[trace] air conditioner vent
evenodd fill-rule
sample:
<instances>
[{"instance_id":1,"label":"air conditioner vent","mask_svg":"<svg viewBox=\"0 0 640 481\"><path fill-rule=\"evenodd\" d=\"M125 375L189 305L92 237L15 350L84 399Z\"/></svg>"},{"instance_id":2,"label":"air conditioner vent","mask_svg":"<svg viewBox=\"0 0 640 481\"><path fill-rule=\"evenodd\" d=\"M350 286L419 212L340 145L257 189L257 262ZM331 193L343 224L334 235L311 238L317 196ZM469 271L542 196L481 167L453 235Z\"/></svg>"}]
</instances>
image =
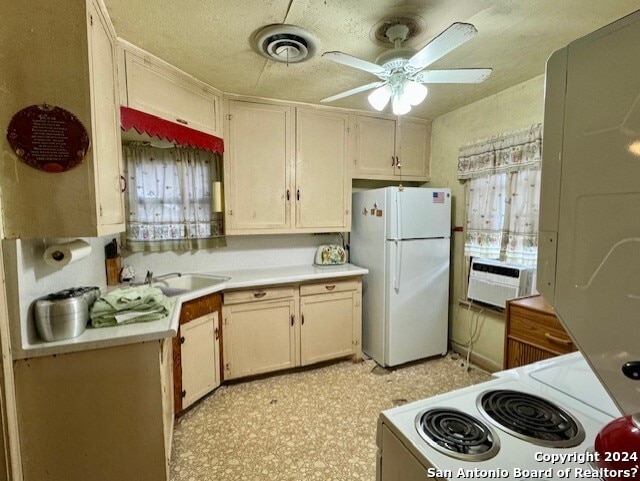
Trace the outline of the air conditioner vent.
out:
<instances>
[{"instance_id":1,"label":"air conditioner vent","mask_svg":"<svg viewBox=\"0 0 640 481\"><path fill-rule=\"evenodd\" d=\"M285 63L299 63L310 59L316 53L319 48L319 42L311 33L297 26L282 24L277 24L264 27L257 32L254 36L254 47L258 53L274 61Z\"/></svg>"},{"instance_id":2,"label":"air conditioner vent","mask_svg":"<svg viewBox=\"0 0 640 481\"><path fill-rule=\"evenodd\" d=\"M476 301L504 308L507 300L532 294L533 268L528 266L523 266L503 263L498 261L474 258L472 262L468 285L467 298L472 301Z\"/></svg>"}]
</instances>

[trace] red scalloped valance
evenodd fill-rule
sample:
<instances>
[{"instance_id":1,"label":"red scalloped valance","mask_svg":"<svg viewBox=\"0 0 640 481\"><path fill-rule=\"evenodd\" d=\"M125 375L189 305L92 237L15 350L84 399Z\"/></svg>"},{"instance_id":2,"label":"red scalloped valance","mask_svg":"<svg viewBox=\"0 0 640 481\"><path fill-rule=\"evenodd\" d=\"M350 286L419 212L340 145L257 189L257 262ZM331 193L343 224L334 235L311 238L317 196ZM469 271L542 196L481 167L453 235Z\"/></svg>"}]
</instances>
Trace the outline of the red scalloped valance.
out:
<instances>
[{"instance_id":1,"label":"red scalloped valance","mask_svg":"<svg viewBox=\"0 0 640 481\"><path fill-rule=\"evenodd\" d=\"M224 150L223 139L209 134L192 129L128 107L121 106L121 126L122 130L127 131L133 128L139 134L145 134L182 145L215 153L223 154Z\"/></svg>"}]
</instances>

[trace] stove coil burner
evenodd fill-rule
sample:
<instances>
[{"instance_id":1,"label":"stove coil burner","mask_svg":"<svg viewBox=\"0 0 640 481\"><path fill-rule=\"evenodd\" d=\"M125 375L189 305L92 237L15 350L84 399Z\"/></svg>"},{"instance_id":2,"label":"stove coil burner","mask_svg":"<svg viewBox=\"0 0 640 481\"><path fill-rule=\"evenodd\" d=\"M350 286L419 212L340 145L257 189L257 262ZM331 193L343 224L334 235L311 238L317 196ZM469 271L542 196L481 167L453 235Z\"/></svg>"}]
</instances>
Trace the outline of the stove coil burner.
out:
<instances>
[{"instance_id":1,"label":"stove coil burner","mask_svg":"<svg viewBox=\"0 0 640 481\"><path fill-rule=\"evenodd\" d=\"M585 431L578 421L570 414L556 405L540 397L527 393L510 390L492 390L481 394L476 401L479 409L494 425L519 438L541 446L550 447L571 447L579 445L585 438Z\"/></svg>"},{"instance_id":2,"label":"stove coil burner","mask_svg":"<svg viewBox=\"0 0 640 481\"><path fill-rule=\"evenodd\" d=\"M458 459L468 461L480 461L490 459L498 453L500 446L497 435L493 429L481 421L461 411L450 408L435 408L420 412L417 416L415 422L418 433L428 444L440 452Z\"/></svg>"}]
</instances>

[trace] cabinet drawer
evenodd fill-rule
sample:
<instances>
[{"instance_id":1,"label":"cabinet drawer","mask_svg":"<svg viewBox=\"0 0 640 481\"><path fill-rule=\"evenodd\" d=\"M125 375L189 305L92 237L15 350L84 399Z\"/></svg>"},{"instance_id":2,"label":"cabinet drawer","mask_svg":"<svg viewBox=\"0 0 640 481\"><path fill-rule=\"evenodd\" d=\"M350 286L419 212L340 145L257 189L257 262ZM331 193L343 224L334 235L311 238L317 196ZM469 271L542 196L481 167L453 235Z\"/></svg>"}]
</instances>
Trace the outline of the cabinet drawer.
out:
<instances>
[{"instance_id":1,"label":"cabinet drawer","mask_svg":"<svg viewBox=\"0 0 640 481\"><path fill-rule=\"evenodd\" d=\"M508 337L512 339L517 339L524 342L555 353L567 353L576 350L573 343L555 316L524 309L517 306L511 306L511 316L509 327Z\"/></svg>"},{"instance_id":2,"label":"cabinet drawer","mask_svg":"<svg viewBox=\"0 0 640 481\"><path fill-rule=\"evenodd\" d=\"M250 302L289 298L293 297L294 293L293 286L284 286L280 287L258 288L248 290L225 292L224 295L224 304L226 305Z\"/></svg>"},{"instance_id":3,"label":"cabinet drawer","mask_svg":"<svg viewBox=\"0 0 640 481\"><path fill-rule=\"evenodd\" d=\"M309 295L323 294L335 292L353 291L358 289L358 280L353 280L335 281L327 281L322 283L304 284L300 286L300 295L304 296Z\"/></svg>"}]
</instances>

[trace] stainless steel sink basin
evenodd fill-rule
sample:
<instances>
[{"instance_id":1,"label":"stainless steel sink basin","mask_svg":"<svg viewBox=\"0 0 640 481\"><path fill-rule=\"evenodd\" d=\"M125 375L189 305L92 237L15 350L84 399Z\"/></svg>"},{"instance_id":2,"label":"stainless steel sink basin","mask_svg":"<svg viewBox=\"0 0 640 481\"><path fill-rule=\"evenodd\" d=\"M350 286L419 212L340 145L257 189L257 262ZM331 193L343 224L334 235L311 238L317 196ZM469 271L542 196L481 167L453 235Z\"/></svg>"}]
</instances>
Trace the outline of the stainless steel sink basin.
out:
<instances>
[{"instance_id":1,"label":"stainless steel sink basin","mask_svg":"<svg viewBox=\"0 0 640 481\"><path fill-rule=\"evenodd\" d=\"M229 280L229 277L211 275L197 274L184 274L179 277L175 277L153 281L152 286L160 289L165 295L170 297L179 295L194 291L211 287Z\"/></svg>"}]
</instances>

